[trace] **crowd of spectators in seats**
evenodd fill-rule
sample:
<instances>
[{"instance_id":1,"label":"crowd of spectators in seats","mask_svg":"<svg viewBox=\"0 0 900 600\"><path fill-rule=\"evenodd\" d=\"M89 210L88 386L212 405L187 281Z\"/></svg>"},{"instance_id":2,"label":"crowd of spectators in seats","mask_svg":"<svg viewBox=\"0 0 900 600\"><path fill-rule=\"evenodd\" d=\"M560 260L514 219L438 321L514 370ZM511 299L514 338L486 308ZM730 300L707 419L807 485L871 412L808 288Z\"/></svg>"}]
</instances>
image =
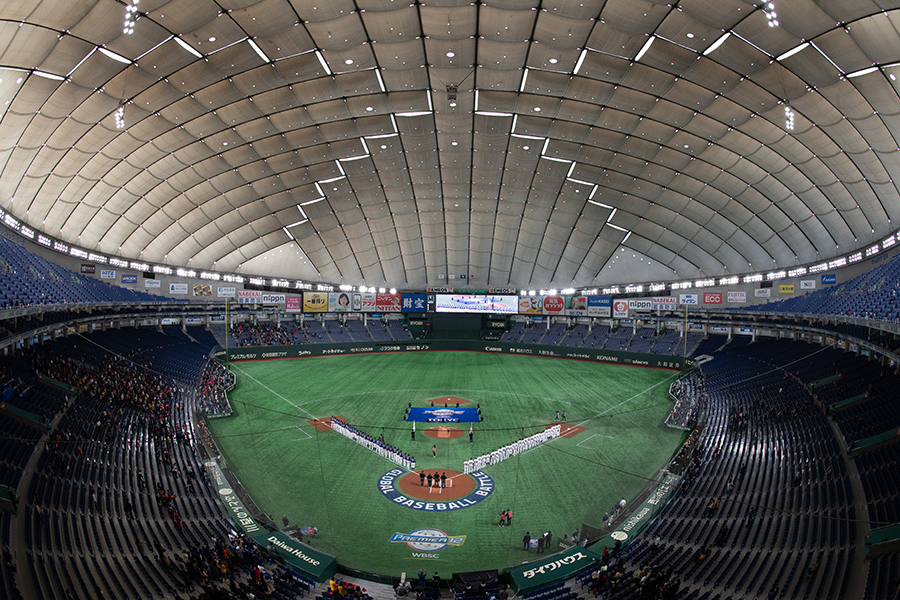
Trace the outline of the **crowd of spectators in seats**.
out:
<instances>
[{"instance_id":1,"label":"crowd of spectators in seats","mask_svg":"<svg viewBox=\"0 0 900 600\"><path fill-rule=\"evenodd\" d=\"M677 379L670 388L671 395L676 399L676 403L667 420L668 424L680 427L692 427L696 425L698 412L705 397L703 373L698 369L693 371L687 376Z\"/></svg>"},{"instance_id":2,"label":"crowd of spectators in seats","mask_svg":"<svg viewBox=\"0 0 900 600\"><path fill-rule=\"evenodd\" d=\"M172 402L177 390L174 382L131 360L138 357L133 349L127 356L110 355L102 359L95 365L70 357L48 356L34 351L30 357L35 375L43 375L74 387L81 393L100 401L104 406L104 417L99 426L106 429L108 439L118 425L116 415L125 406L139 411L142 420L148 424L151 432L162 439L173 435L170 419Z\"/></svg>"},{"instance_id":3,"label":"crowd of spectators in seats","mask_svg":"<svg viewBox=\"0 0 900 600\"><path fill-rule=\"evenodd\" d=\"M171 554L155 539L153 543L155 559L180 582L180 592L187 594L192 598L219 599L249 599L270 596L276 589L292 597L310 589L310 582L297 577L290 569L276 563L277 553L261 547L241 534L232 533L226 538L214 538L207 544L189 544L180 551ZM139 552L144 555L146 547L140 543Z\"/></svg>"},{"instance_id":4,"label":"crowd of spectators in seats","mask_svg":"<svg viewBox=\"0 0 900 600\"><path fill-rule=\"evenodd\" d=\"M672 565L664 566L640 567L635 571L629 571L624 561L617 561L620 543L618 541L612 553L605 547L601 559L592 568L586 585L593 597L611 598L626 595L644 600L672 600L677 596L681 586L680 577L675 573Z\"/></svg>"},{"instance_id":5,"label":"crowd of spectators in seats","mask_svg":"<svg viewBox=\"0 0 900 600\"><path fill-rule=\"evenodd\" d=\"M358 600L372 600L366 589L356 584L336 578L331 578L328 583L328 589L322 593L322 597L328 600L335 600L343 598Z\"/></svg>"},{"instance_id":6,"label":"crowd of spectators in seats","mask_svg":"<svg viewBox=\"0 0 900 600\"><path fill-rule=\"evenodd\" d=\"M233 386L235 379L234 374L218 361L209 361L201 376L198 388L199 410L205 414L218 414L229 413L231 409L226 394L226 390Z\"/></svg>"},{"instance_id":7,"label":"crowd of spectators in seats","mask_svg":"<svg viewBox=\"0 0 900 600\"><path fill-rule=\"evenodd\" d=\"M264 322L254 323L243 321L232 325L231 332L236 347L249 347L283 345L287 345L305 342L295 324L291 322L278 323Z\"/></svg>"}]
</instances>

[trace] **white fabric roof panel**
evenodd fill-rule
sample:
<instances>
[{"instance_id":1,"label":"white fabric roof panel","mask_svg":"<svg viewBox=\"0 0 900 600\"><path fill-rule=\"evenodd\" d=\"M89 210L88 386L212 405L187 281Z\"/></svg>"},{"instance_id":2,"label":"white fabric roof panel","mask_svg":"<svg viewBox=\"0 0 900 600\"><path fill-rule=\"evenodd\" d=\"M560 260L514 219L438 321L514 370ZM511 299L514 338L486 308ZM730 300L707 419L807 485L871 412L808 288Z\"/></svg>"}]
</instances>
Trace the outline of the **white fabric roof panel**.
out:
<instances>
[{"instance_id":1,"label":"white fabric roof panel","mask_svg":"<svg viewBox=\"0 0 900 600\"><path fill-rule=\"evenodd\" d=\"M0 197L0 204L31 227L92 250L197 269L233 268L256 274L358 284L418 287L446 283L438 274L477 273L479 285L598 286L624 275L668 278L745 272L826 259L869 245L890 232L890 219L900 213L896 187L900 97L898 93L900 2L798 0L776 3L781 27L770 27L758 4L739 0L693 0L677 6L643 0L564 0L536 5L502 1L479 6L454 0L424 6L296 0L143 1L134 36L122 35L123 7L100 0L63 8L60 0L0 5L0 98ZM794 130L785 127L785 102L796 112ZM125 129L116 128L112 112L125 107ZM101 45L134 64L124 64L97 49ZM199 58L171 39L174 34L203 56ZM653 42L637 63L636 54L651 38ZM711 51L723 31L734 33ZM859 77L846 76L873 66L877 69ZM788 58L780 55L811 42ZM281 228L289 226L298 248ZM632 253L635 268L622 267Z\"/></svg>"}]
</instances>

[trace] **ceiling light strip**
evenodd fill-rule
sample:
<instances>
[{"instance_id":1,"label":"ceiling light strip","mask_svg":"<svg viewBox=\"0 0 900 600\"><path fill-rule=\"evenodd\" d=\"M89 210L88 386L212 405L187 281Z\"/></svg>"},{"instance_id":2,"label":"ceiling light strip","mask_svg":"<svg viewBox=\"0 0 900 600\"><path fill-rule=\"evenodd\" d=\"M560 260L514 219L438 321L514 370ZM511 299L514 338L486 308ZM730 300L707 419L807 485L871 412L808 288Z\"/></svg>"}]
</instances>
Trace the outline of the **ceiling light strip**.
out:
<instances>
[{"instance_id":1,"label":"ceiling light strip","mask_svg":"<svg viewBox=\"0 0 900 600\"><path fill-rule=\"evenodd\" d=\"M186 42L179 37L174 35L174 40L183 48L198 58L203 58L203 55L192 47Z\"/></svg>"},{"instance_id":2,"label":"ceiling light strip","mask_svg":"<svg viewBox=\"0 0 900 600\"><path fill-rule=\"evenodd\" d=\"M804 42L790 50L777 57L775 60L779 62L791 57L800 52L809 46L811 42Z\"/></svg>"},{"instance_id":3,"label":"ceiling light strip","mask_svg":"<svg viewBox=\"0 0 900 600\"><path fill-rule=\"evenodd\" d=\"M246 39L250 45L253 49L260 57L264 62L268 63L272 62L257 44L250 38Z\"/></svg>"},{"instance_id":4,"label":"ceiling light strip","mask_svg":"<svg viewBox=\"0 0 900 600\"><path fill-rule=\"evenodd\" d=\"M732 32L726 32L721 36L710 46L703 52L703 57L713 52L721 46L730 36Z\"/></svg>"},{"instance_id":5,"label":"ceiling light strip","mask_svg":"<svg viewBox=\"0 0 900 600\"><path fill-rule=\"evenodd\" d=\"M320 50L316 49L315 53L321 65L328 75L332 75L332 72Z\"/></svg>"},{"instance_id":6,"label":"ceiling light strip","mask_svg":"<svg viewBox=\"0 0 900 600\"><path fill-rule=\"evenodd\" d=\"M583 49L575 66L573 74L577 76L581 68L586 57L588 51L587 49Z\"/></svg>"},{"instance_id":7,"label":"ceiling light strip","mask_svg":"<svg viewBox=\"0 0 900 600\"><path fill-rule=\"evenodd\" d=\"M653 42L656 36L651 35L642 47L636 56L633 62L639 62L640 60L649 49Z\"/></svg>"},{"instance_id":8,"label":"ceiling light strip","mask_svg":"<svg viewBox=\"0 0 900 600\"><path fill-rule=\"evenodd\" d=\"M103 47L98 47L99 51L103 54L112 59L118 62L128 65L132 64L132 61L122 56Z\"/></svg>"}]
</instances>

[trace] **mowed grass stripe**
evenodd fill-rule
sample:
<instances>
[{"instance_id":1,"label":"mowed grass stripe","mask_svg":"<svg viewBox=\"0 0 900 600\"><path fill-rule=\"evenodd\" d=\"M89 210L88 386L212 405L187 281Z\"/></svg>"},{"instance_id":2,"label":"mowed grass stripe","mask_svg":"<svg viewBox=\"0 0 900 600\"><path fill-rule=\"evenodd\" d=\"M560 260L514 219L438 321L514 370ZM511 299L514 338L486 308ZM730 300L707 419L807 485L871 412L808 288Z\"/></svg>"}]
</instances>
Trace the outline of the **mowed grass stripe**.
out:
<instances>
[{"instance_id":1,"label":"mowed grass stripe","mask_svg":"<svg viewBox=\"0 0 900 600\"><path fill-rule=\"evenodd\" d=\"M323 357L235 364L239 382L231 396L236 416L209 423L228 462L260 507L278 521L285 512L293 524L319 526L320 536L313 545L336 555L340 563L372 572L396 574L419 564L408 546L388 542L392 533L431 527L467 537L462 547L443 549L430 567L445 572L512 566L535 556L520 549L523 532L569 534L584 522L599 525L603 513L623 496L630 499L646 486L646 480L601 467L602 463L646 477L652 476L670 457L681 435L661 425L671 406L666 394L673 372L566 360L461 352ZM416 456L419 468L462 470L462 462L539 430L555 419L557 410L567 412L567 422L582 424L587 430L572 438L552 441L566 454L545 446L486 469L498 485L491 497L473 508L445 513L428 513L397 506L385 500L377 490L377 479L394 465L332 432L320 432L306 422L312 417L344 416L350 423ZM402 419L406 405L423 406L427 400L446 394L480 402L486 421L475 425L475 444L468 444L468 436L440 441L423 435L427 425L419 422L415 443L410 440L411 425ZM500 510L514 509L513 528L497 528ZM437 459L430 456L433 442L439 447ZM590 444L577 444L595 434ZM307 440L294 427L310 434Z\"/></svg>"}]
</instances>

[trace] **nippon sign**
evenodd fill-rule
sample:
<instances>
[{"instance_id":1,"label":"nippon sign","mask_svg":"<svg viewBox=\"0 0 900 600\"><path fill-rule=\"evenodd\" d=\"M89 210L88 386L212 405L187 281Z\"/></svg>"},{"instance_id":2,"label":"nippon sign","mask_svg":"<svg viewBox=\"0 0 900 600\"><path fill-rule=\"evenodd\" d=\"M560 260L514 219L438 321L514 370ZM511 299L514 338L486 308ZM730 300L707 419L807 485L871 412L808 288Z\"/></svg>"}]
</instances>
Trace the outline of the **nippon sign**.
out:
<instances>
[{"instance_id":1,"label":"nippon sign","mask_svg":"<svg viewBox=\"0 0 900 600\"><path fill-rule=\"evenodd\" d=\"M653 308L653 303L651 299L628 299L628 309L632 311L643 312L650 312Z\"/></svg>"},{"instance_id":2,"label":"nippon sign","mask_svg":"<svg viewBox=\"0 0 900 600\"><path fill-rule=\"evenodd\" d=\"M262 294L259 301L263 304L285 304L286 298L285 294Z\"/></svg>"},{"instance_id":3,"label":"nippon sign","mask_svg":"<svg viewBox=\"0 0 900 600\"><path fill-rule=\"evenodd\" d=\"M722 304L722 293L708 292L703 294L703 300L704 304Z\"/></svg>"},{"instance_id":4,"label":"nippon sign","mask_svg":"<svg viewBox=\"0 0 900 600\"><path fill-rule=\"evenodd\" d=\"M613 318L628 318L628 308L629 310L628 302L623 300L618 300L613 302L612 309L613 307Z\"/></svg>"},{"instance_id":5,"label":"nippon sign","mask_svg":"<svg viewBox=\"0 0 900 600\"><path fill-rule=\"evenodd\" d=\"M744 291L728 291L727 294L727 303L746 303L747 299L747 293Z\"/></svg>"},{"instance_id":6,"label":"nippon sign","mask_svg":"<svg viewBox=\"0 0 900 600\"><path fill-rule=\"evenodd\" d=\"M676 310L678 303L678 299L674 297L652 297L653 310Z\"/></svg>"},{"instance_id":7,"label":"nippon sign","mask_svg":"<svg viewBox=\"0 0 900 600\"><path fill-rule=\"evenodd\" d=\"M699 305L699 298L697 294L679 294L679 304L684 305Z\"/></svg>"},{"instance_id":8,"label":"nippon sign","mask_svg":"<svg viewBox=\"0 0 900 600\"><path fill-rule=\"evenodd\" d=\"M759 298L771 298L771 288L756 288L754 291L754 297Z\"/></svg>"}]
</instances>

